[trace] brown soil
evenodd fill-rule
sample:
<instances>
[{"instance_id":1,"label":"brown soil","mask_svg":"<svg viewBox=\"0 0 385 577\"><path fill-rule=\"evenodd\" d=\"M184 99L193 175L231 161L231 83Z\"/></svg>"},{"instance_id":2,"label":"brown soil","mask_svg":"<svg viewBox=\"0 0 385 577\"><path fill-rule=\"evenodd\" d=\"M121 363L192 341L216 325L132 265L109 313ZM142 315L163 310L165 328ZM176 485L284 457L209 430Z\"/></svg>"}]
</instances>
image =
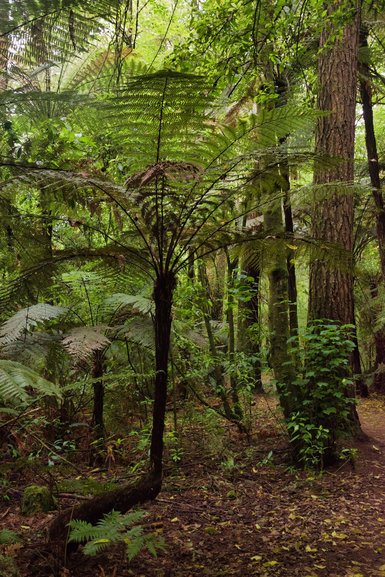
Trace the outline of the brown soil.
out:
<instances>
[{"instance_id":1,"label":"brown soil","mask_svg":"<svg viewBox=\"0 0 385 577\"><path fill-rule=\"evenodd\" d=\"M220 460L200 457L191 450L179 467L171 465L160 498L145 507L149 513L144 522L149 528L162 534L166 543L166 550L154 558L147 553L141 553L129 564L121 547L116 547L93 558L85 557L79 550L68 562L67 567L48 550L39 531L46 526L52 515L41 515L31 519L22 518L14 503L0 508L0 527L14 528L26 538L26 546L8 546L6 553L16 557L23 577L191 577L195 576L322 577L385 577L385 401L369 399L362 402L359 410L363 428L370 440L356 444L359 452L355 463L344 463L320 476L289 470L283 462L285 440L277 432L272 438L265 426L259 430L259 439L250 446L237 438L231 458ZM273 449L274 464L260 465L261 459Z\"/></svg>"}]
</instances>

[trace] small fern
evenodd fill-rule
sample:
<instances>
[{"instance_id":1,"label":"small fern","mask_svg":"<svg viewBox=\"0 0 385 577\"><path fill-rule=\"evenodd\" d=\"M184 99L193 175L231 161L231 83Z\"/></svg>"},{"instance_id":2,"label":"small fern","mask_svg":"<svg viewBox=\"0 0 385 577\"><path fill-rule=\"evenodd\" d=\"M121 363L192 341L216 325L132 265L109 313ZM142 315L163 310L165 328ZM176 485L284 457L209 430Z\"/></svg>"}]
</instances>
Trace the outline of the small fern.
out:
<instances>
[{"instance_id":1,"label":"small fern","mask_svg":"<svg viewBox=\"0 0 385 577\"><path fill-rule=\"evenodd\" d=\"M164 540L154 533L145 533L142 525L134 525L146 515L143 511L138 510L124 514L114 511L106 515L94 525L82 520L73 520L69 523L70 531L69 542L84 543L83 553L90 556L95 555L107 547L114 543L123 542L125 545L128 559L131 560L139 554L142 549L146 549L155 557L159 549L164 550Z\"/></svg>"},{"instance_id":2,"label":"small fern","mask_svg":"<svg viewBox=\"0 0 385 577\"><path fill-rule=\"evenodd\" d=\"M4 529L0 530L0 545L8 545L18 543L22 540L21 539L18 534L14 531L7 529Z\"/></svg>"}]
</instances>

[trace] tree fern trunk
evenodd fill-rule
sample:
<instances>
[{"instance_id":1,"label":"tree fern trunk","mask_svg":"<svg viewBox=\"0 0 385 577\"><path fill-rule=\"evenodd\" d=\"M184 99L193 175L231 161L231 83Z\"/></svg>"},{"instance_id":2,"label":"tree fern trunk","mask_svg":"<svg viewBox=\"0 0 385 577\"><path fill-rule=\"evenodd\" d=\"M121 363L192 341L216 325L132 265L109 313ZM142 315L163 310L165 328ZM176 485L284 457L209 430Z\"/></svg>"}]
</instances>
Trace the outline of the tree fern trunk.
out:
<instances>
[{"instance_id":1,"label":"tree fern trunk","mask_svg":"<svg viewBox=\"0 0 385 577\"><path fill-rule=\"evenodd\" d=\"M94 380L93 385L93 389L94 393L93 398L93 414L92 419L93 437L93 442L90 453L90 459L91 465L97 464L101 465L104 460L104 454L103 456L105 431L104 422L104 386L102 378L104 374L103 352L98 350L93 352L93 359L92 376Z\"/></svg>"},{"instance_id":2,"label":"tree fern trunk","mask_svg":"<svg viewBox=\"0 0 385 577\"><path fill-rule=\"evenodd\" d=\"M165 416L167 396L168 374L168 363L170 347L170 343L172 316L172 306L173 294L176 284L176 279L173 273L166 271L158 274L154 288L153 296L155 304L155 315L154 320L155 330L156 368L152 431L150 453L150 463L151 469L156 478L161 478L162 474L163 450L163 437L165 422Z\"/></svg>"}]
</instances>

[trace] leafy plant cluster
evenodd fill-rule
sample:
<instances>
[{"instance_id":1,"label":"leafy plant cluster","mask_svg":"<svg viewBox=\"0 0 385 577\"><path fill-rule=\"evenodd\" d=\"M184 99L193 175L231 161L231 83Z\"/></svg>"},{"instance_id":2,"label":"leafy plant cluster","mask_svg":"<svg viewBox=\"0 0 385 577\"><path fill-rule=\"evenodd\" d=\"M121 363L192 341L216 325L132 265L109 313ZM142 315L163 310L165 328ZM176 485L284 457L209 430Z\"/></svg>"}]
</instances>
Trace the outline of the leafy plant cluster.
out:
<instances>
[{"instance_id":1,"label":"leafy plant cluster","mask_svg":"<svg viewBox=\"0 0 385 577\"><path fill-rule=\"evenodd\" d=\"M355 346L351 337L352 325L341 326L334 322L321 320L309 325L301 338L301 347L297 345L297 338L290 338L292 356L300 363L301 373L294 383L296 409L290 416L287 424L291 442L295 448L301 464L306 467L322 468L326 460L332 459L335 454L337 438L347 432L349 425L349 416L354 406L354 400L348 393L353 386L349 364L349 358Z\"/></svg>"}]
</instances>

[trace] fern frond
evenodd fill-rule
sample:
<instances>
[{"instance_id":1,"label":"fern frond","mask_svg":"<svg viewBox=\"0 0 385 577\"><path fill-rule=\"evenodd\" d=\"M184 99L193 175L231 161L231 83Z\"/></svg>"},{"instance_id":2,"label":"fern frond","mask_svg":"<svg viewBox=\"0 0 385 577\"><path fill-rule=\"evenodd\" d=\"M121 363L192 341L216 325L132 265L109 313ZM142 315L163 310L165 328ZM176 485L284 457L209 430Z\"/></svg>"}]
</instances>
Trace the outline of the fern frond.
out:
<instances>
[{"instance_id":1,"label":"fern frond","mask_svg":"<svg viewBox=\"0 0 385 577\"><path fill-rule=\"evenodd\" d=\"M154 351L154 327L151 318L141 317L131 319L126 325L116 328L116 337L138 345L151 351Z\"/></svg>"},{"instance_id":2,"label":"fern frond","mask_svg":"<svg viewBox=\"0 0 385 577\"><path fill-rule=\"evenodd\" d=\"M95 351L103 350L111 344L111 341L105 336L106 326L86 326L84 327L76 327L70 330L63 339L62 343L67 352L78 361L87 361L92 356Z\"/></svg>"},{"instance_id":3,"label":"fern frond","mask_svg":"<svg viewBox=\"0 0 385 577\"><path fill-rule=\"evenodd\" d=\"M15 360L32 367L46 362L46 359L52 349L52 347L60 343L61 339L60 335L56 333L34 332L34 333L24 335L22 339L18 339L10 343L3 345L0 350L0 358Z\"/></svg>"},{"instance_id":4,"label":"fern frond","mask_svg":"<svg viewBox=\"0 0 385 577\"><path fill-rule=\"evenodd\" d=\"M4 56L12 56L12 61L27 64L46 62L47 60L64 61L68 60L70 55L77 52L84 52L90 45L92 41L96 41L102 23L120 23L119 14L120 1L116 0L99 0L95 3L90 0L69 0L65 2L58 0L52 0L48 3L37 0L25 0L21 2L7 3L8 10L0 10L0 35L8 39L0 47L5 52ZM122 30L117 29L116 34L120 38Z\"/></svg>"},{"instance_id":5,"label":"fern frond","mask_svg":"<svg viewBox=\"0 0 385 577\"><path fill-rule=\"evenodd\" d=\"M40 323L57 318L65 313L67 309L45 303L39 303L20 310L4 323L0 326L0 346L14 342L24 334L30 331Z\"/></svg>"},{"instance_id":6,"label":"fern frond","mask_svg":"<svg viewBox=\"0 0 385 577\"><path fill-rule=\"evenodd\" d=\"M84 554L89 555L94 555L111 544L120 541L126 544L128 560L132 560L143 548L147 548L152 555L156 556L157 549L164 549L164 541L156 535L152 533L144 533L144 528L140 525L132 526L143 518L145 514L143 511L132 511L124 515L116 511L107 514L95 525L79 520L73 520L69 523L70 531L69 542L86 543L83 549Z\"/></svg>"},{"instance_id":7,"label":"fern frond","mask_svg":"<svg viewBox=\"0 0 385 577\"><path fill-rule=\"evenodd\" d=\"M31 399L31 395L28 391L31 389L35 390L38 395L43 396L54 396L58 398L62 397L59 389L55 384L48 381L31 369L15 361L4 360L0 360L0 397L3 401L13 403L17 402L28 403Z\"/></svg>"},{"instance_id":8,"label":"fern frond","mask_svg":"<svg viewBox=\"0 0 385 577\"><path fill-rule=\"evenodd\" d=\"M112 139L127 149L130 161L132 173L137 173L147 167L164 161L187 162L198 166L202 163L203 150L197 151L197 134L201 133L205 123L205 111L208 105L207 94L209 87L201 77L168 71L162 71L137 78L119 91L118 96L107 103L101 103L100 107L108 122L108 129Z\"/></svg>"},{"instance_id":9,"label":"fern frond","mask_svg":"<svg viewBox=\"0 0 385 577\"><path fill-rule=\"evenodd\" d=\"M148 315L154 312L154 305L152 299L140 294L136 295L130 295L122 293L116 293L107 298L102 305L104 310L111 312L120 310L128 307L130 309L136 314Z\"/></svg>"},{"instance_id":10,"label":"fern frond","mask_svg":"<svg viewBox=\"0 0 385 577\"><path fill-rule=\"evenodd\" d=\"M85 553L94 554L95 552L120 539L123 530L142 519L145 515L143 511L133 511L124 515L114 510L107 514L94 525L82 520L72 520L69 524L71 531L69 541L81 543L86 541L90 541L88 549L85 549Z\"/></svg>"}]
</instances>

